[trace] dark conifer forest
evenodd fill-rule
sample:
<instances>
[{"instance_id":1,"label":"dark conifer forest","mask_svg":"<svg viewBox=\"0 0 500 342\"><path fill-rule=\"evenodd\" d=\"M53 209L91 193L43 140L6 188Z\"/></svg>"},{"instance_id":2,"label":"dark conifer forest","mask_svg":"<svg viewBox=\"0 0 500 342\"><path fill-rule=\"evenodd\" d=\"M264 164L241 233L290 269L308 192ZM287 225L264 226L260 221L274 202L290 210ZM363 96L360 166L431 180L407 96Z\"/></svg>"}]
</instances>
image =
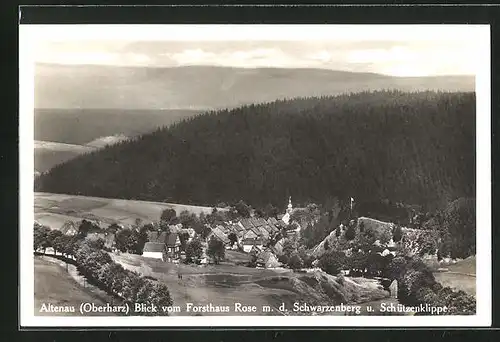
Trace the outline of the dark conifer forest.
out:
<instances>
[{"instance_id":1,"label":"dark conifer forest","mask_svg":"<svg viewBox=\"0 0 500 342\"><path fill-rule=\"evenodd\" d=\"M290 194L295 203L324 203L333 197L344 198L349 196L366 201L388 200L423 206L429 210L442 208L459 197L475 197L475 93L468 93L379 91L328 97L291 99L202 114L131 140L83 155L55 167L35 180L35 191L62 193L104 197L160 201L213 206L220 202L235 203L241 199L256 208L271 204L283 208Z\"/></svg>"}]
</instances>

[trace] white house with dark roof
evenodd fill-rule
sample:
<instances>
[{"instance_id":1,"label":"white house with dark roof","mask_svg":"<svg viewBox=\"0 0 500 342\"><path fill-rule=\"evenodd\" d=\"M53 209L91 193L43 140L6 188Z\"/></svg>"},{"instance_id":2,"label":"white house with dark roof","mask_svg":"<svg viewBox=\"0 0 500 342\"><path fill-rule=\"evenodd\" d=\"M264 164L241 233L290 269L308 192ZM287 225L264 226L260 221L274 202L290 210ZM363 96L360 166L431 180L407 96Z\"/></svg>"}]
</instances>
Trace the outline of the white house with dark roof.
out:
<instances>
[{"instance_id":1,"label":"white house with dark roof","mask_svg":"<svg viewBox=\"0 0 500 342\"><path fill-rule=\"evenodd\" d=\"M61 232L65 235L73 236L77 234L78 233L78 229L77 224L73 221L66 221L60 229Z\"/></svg>"},{"instance_id":2,"label":"white house with dark roof","mask_svg":"<svg viewBox=\"0 0 500 342\"><path fill-rule=\"evenodd\" d=\"M157 242L146 242L144 246L142 256L149 258L153 258L163 260L161 261L166 261L167 259L167 251L165 243Z\"/></svg>"},{"instance_id":3,"label":"white house with dark roof","mask_svg":"<svg viewBox=\"0 0 500 342\"><path fill-rule=\"evenodd\" d=\"M264 250L266 251L263 251L257 255L257 265L258 267L269 268L275 268L280 266L281 264L274 253L268 250Z\"/></svg>"},{"instance_id":4,"label":"white house with dark roof","mask_svg":"<svg viewBox=\"0 0 500 342\"><path fill-rule=\"evenodd\" d=\"M245 238L247 239L243 239L241 244L244 252L249 253L250 253L251 250L257 248L261 251L263 247L263 243L262 239L258 238Z\"/></svg>"}]
</instances>

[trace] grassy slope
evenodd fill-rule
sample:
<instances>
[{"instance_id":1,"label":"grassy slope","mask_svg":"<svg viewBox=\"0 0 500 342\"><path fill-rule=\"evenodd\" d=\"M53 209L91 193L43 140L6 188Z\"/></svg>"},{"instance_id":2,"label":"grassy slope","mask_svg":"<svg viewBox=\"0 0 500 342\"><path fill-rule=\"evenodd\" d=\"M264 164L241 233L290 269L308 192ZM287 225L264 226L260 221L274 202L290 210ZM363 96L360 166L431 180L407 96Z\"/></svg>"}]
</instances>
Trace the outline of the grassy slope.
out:
<instances>
[{"instance_id":1,"label":"grassy slope","mask_svg":"<svg viewBox=\"0 0 500 342\"><path fill-rule=\"evenodd\" d=\"M434 273L436 280L444 286L448 286L455 289L463 291L471 295L476 296L477 281L475 276L476 272L476 256L472 256L454 264L447 266L448 272L440 272Z\"/></svg>"},{"instance_id":2,"label":"grassy slope","mask_svg":"<svg viewBox=\"0 0 500 342\"><path fill-rule=\"evenodd\" d=\"M35 315L47 315L51 316L70 315L70 316L81 315L79 312L79 305L83 302L95 303L97 305L104 305L106 304L87 289L77 284L65 270L56 264L42 259L39 257L35 257L34 288L34 295L35 299L34 303ZM71 306L75 307L75 313L39 313L42 303L58 305ZM96 313L92 315L101 315L108 316L113 314L105 313Z\"/></svg>"},{"instance_id":3,"label":"grassy slope","mask_svg":"<svg viewBox=\"0 0 500 342\"><path fill-rule=\"evenodd\" d=\"M174 208L178 215L183 209L198 214L202 212L210 213L212 208L165 203L112 199L58 194L40 193L35 193L35 219L41 223L49 226L53 229L58 229L68 220L79 221L85 218L89 219L100 220L105 223L109 224L115 222L126 224L134 224L136 218L140 218L145 222L158 221L163 210L167 208Z\"/></svg>"},{"instance_id":4,"label":"grassy slope","mask_svg":"<svg viewBox=\"0 0 500 342\"><path fill-rule=\"evenodd\" d=\"M34 153L34 162L35 170L42 172L47 171L56 165L76 157L81 154L90 152L96 149L128 139L124 136L108 136L106 137L102 137L93 140L85 145L79 145L56 142L35 140L34 146L35 144Z\"/></svg>"},{"instance_id":5,"label":"grassy slope","mask_svg":"<svg viewBox=\"0 0 500 342\"><path fill-rule=\"evenodd\" d=\"M55 142L39 141L35 141L34 156L34 161L35 171L44 172L56 165L71 159L81 154L93 151L95 148L91 146L68 144Z\"/></svg>"},{"instance_id":6,"label":"grassy slope","mask_svg":"<svg viewBox=\"0 0 500 342\"><path fill-rule=\"evenodd\" d=\"M35 109L34 122L34 136L35 140L56 142L79 145L84 145L102 137L120 135L132 137L152 131L159 127L165 126L184 118L193 116L199 113L199 111L189 110L138 110L116 109L90 109L82 108L66 109Z\"/></svg>"},{"instance_id":7,"label":"grassy slope","mask_svg":"<svg viewBox=\"0 0 500 342\"><path fill-rule=\"evenodd\" d=\"M210 265L206 267L199 267L187 265L176 265L135 255L125 254L118 255L112 254L113 259L121 264L126 268L157 279L167 283L175 304L184 307L185 303L190 302L198 304L228 305L232 307L235 302L256 306L269 305L276 308L283 303L290 309L295 301L307 303L311 305L326 305L347 300L351 302L369 301L387 297L387 293L376 286L370 281L360 279L356 282L348 280L345 285L341 285L337 282L337 278L320 273L316 274L309 274L295 273L289 270L272 270L260 269L238 266L231 262L225 262L219 265ZM177 272L183 273L183 280L177 279ZM240 259L241 257L232 255L230 259Z\"/></svg>"}]
</instances>

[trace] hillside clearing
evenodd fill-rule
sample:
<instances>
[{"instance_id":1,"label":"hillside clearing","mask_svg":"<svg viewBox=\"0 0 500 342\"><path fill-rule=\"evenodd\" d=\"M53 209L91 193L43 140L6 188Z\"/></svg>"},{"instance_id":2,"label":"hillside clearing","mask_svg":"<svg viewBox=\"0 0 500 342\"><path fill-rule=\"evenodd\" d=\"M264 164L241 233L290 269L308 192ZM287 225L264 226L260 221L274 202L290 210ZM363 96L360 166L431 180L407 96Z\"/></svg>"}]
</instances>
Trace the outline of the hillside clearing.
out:
<instances>
[{"instance_id":1,"label":"hillside clearing","mask_svg":"<svg viewBox=\"0 0 500 342\"><path fill-rule=\"evenodd\" d=\"M46 315L50 316L59 315L63 315L70 316L81 315L78 308L81 303L93 303L97 305L106 305L103 301L95 296L92 292L76 283L64 269L55 263L45 260L40 257L35 257L34 262L34 309L35 315ZM60 313L40 312L43 303L48 304L52 304L56 306L71 306L75 307L75 313ZM107 313L85 314L90 315L108 316L113 314Z\"/></svg>"},{"instance_id":2,"label":"hillside clearing","mask_svg":"<svg viewBox=\"0 0 500 342\"><path fill-rule=\"evenodd\" d=\"M154 202L102 198L59 194L43 193L35 193L34 209L35 211L35 219L41 223L47 225L53 229L58 229L67 221L80 221L83 219L94 220L98 220L106 224L117 223L127 225L135 224L136 219L140 219L144 222L151 222L158 221L161 215L162 211L168 208L175 209L178 215L184 210L197 214L204 213L206 214L211 212L212 208L206 207Z\"/></svg>"},{"instance_id":3,"label":"hillside clearing","mask_svg":"<svg viewBox=\"0 0 500 342\"><path fill-rule=\"evenodd\" d=\"M373 281L360 278L355 279L356 283L349 280L341 284L337 277L331 276L322 272L302 273L296 273L287 269L272 270L268 269L261 269L239 266L226 262L219 265L211 265L203 267L181 264L177 265L126 253L118 255L110 254L112 258L127 269L135 271L145 276L152 277L167 284L175 305L180 305L182 309L186 303L222 305L233 307L235 302L247 305L254 305L260 308L265 305L276 308L283 304L288 308L293 307L294 302L302 302L314 305L324 305L343 302L356 303L382 299L388 297L388 293L379 286L374 285ZM258 312L258 314L273 315L279 314L275 312ZM182 273L182 281L177 278L177 273ZM184 315L190 313L180 312Z\"/></svg>"},{"instance_id":4,"label":"hillside clearing","mask_svg":"<svg viewBox=\"0 0 500 342\"><path fill-rule=\"evenodd\" d=\"M457 290L461 290L473 296L476 296L477 281L475 276L476 274L476 256L471 256L454 264L447 266L448 272L438 272L434 273L435 279L444 287L448 286L452 288Z\"/></svg>"}]
</instances>

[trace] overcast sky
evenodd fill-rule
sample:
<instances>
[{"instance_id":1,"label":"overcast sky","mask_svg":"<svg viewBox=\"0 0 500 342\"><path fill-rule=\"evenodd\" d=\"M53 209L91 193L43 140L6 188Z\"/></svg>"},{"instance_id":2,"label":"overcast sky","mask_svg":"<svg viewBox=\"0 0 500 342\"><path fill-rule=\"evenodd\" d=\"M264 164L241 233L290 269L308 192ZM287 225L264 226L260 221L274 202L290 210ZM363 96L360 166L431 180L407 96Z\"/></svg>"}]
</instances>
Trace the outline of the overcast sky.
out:
<instances>
[{"instance_id":1,"label":"overcast sky","mask_svg":"<svg viewBox=\"0 0 500 342\"><path fill-rule=\"evenodd\" d=\"M121 28L108 26L104 29L93 29L89 26L80 25L57 31L52 28L37 29L34 57L36 62L64 64L86 64L154 67L163 66L208 65L252 68L257 67L324 68L336 70L377 73L398 76L475 75L481 51L482 39L478 39L477 32L464 25L458 28L443 25L437 28L426 27L423 31L416 26L378 28L358 25L354 30L337 26L305 28L298 25L291 27L274 27L266 30L258 25L247 26L246 31L228 25L208 28L199 27L181 28L169 25L160 27Z\"/></svg>"}]
</instances>

